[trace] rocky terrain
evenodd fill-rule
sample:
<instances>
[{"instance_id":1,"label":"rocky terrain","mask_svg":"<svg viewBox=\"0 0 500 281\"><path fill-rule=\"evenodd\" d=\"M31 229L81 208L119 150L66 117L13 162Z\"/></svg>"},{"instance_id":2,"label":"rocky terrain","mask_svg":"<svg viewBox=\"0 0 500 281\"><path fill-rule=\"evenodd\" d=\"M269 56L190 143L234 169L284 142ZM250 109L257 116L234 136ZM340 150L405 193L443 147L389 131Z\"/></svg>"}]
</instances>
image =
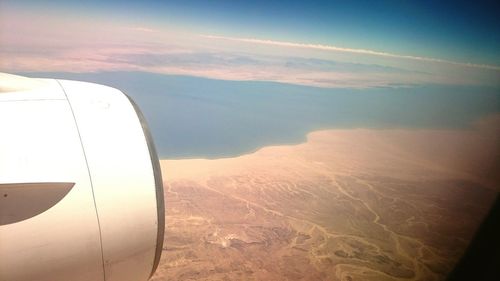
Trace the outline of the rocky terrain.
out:
<instances>
[{"instance_id":1,"label":"rocky terrain","mask_svg":"<svg viewBox=\"0 0 500 281\"><path fill-rule=\"evenodd\" d=\"M167 226L161 263L152 280L440 280L444 280L463 253L481 220L498 193L498 180L495 175L498 170L498 131L487 130L480 124L477 129L468 131L342 130L319 131L310 134L306 143L300 145L267 147L254 153L234 158L215 159L162 160L164 178Z\"/></svg>"}]
</instances>

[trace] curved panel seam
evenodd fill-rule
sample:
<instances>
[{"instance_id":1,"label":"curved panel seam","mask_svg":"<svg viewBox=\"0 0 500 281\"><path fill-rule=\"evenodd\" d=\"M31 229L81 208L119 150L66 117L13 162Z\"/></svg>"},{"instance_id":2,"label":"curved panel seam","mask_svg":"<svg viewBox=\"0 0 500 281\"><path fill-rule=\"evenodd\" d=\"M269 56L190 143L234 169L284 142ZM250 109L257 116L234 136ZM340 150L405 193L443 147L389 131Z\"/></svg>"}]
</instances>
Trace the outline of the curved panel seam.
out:
<instances>
[{"instance_id":1,"label":"curved panel seam","mask_svg":"<svg viewBox=\"0 0 500 281\"><path fill-rule=\"evenodd\" d=\"M99 238L101 253L102 264L103 274L104 281L106 281L105 262L104 258L102 238L100 221L96 202L95 197L93 185L92 176L88 162L86 154L78 124L73 108L64 88L60 82L59 80L55 79L61 88L65 96L71 111L75 124L78 135L82 149L82 150L86 164L87 170L89 176L92 194L95 209L96 215L99 231Z\"/></svg>"}]
</instances>

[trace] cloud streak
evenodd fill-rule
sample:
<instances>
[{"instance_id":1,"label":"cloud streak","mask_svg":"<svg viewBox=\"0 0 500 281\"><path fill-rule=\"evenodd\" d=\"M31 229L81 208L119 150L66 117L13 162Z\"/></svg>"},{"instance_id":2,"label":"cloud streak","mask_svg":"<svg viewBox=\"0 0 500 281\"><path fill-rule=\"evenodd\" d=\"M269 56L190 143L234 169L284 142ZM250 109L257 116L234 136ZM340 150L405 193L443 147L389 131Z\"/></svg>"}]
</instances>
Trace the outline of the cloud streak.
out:
<instances>
[{"instance_id":1,"label":"cloud streak","mask_svg":"<svg viewBox=\"0 0 500 281\"><path fill-rule=\"evenodd\" d=\"M245 38L195 34L157 25L121 25L116 23L43 16L7 14L0 18L0 26L10 26L0 30L0 61L0 72L93 72L116 71L142 71L168 74L185 75L227 80L260 80L329 88L351 88L394 87L431 84L499 86L499 67L495 66L458 63L438 59L400 55L363 49L344 48L333 46Z\"/></svg>"},{"instance_id":2,"label":"cloud streak","mask_svg":"<svg viewBox=\"0 0 500 281\"><path fill-rule=\"evenodd\" d=\"M210 39L215 39L233 41L257 44L270 45L283 47L302 48L329 51L345 52L354 54L358 54L378 56L401 59L415 60L419 61L449 64L459 66L477 68L500 71L500 66L482 64L466 63L458 62L435 58L416 56L395 54L391 53L362 49L347 48L328 45L317 44L297 43L291 42L260 39L248 38L230 37L211 35L201 35L202 37Z\"/></svg>"}]
</instances>

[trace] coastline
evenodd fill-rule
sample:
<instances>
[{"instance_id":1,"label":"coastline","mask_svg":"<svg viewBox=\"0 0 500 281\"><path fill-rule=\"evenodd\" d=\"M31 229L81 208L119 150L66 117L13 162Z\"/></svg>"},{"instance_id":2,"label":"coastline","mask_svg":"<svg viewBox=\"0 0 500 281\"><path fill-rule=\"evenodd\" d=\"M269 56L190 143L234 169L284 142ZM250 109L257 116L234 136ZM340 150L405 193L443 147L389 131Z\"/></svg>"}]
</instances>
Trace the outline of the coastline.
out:
<instances>
[{"instance_id":1,"label":"coastline","mask_svg":"<svg viewBox=\"0 0 500 281\"><path fill-rule=\"evenodd\" d=\"M177 280L191 275L204 280L238 279L283 280L283 276L292 276L296 279L313 280L424 280L444 279L461 256L493 200L499 193L499 179L494 172L498 169L499 147L498 118L489 118L478 123L473 130L372 130L368 129L324 130L308 133L307 142L296 145L270 146L262 148L253 153L231 158L211 159L161 160L165 194L166 216L165 248L157 271L152 280Z\"/></svg>"},{"instance_id":2,"label":"coastline","mask_svg":"<svg viewBox=\"0 0 500 281\"><path fill-rule=\"evenodd\" d=\"M407 88L394 87L362 89L327 89L258 81L241 82L198 78L194 77L156 74L144 72L101 72L92 73L72 73L52 72L24 74L34 77L47 77L92 82L110 86L119 89L134 99L143 112L153 135L160 158L206 158L215 159L252 153L264 146L298 144L306 141L306 134L314 130L336 128L351 129L363 127L378 130L408 129L420 131L424 128L469 130L474 121L490 114L499 114L500 91L498 87L445 85L435 84L417 85Z\"/></svg>"},{"instance_id":3,"label":"coastline","mask_svg":"<svg viewBox=\"0 0 500 281\"><path fill-rule=\"evenodd\" d=\"M484 175L485 171L498 169L498 164L493 162L500 158L500 148L496 146L500 141L500 114L495 114L477 121L468 129L453 130L449 129L328 129L309 132L306 136L305 141L297 144L274 145L261 147L252 152L233 157L211 158L160 159L162 171L167 179L192 178L206 177L212 174L219 174L225 171L248 168L250 162L260 162L278 157L284 158L293 154L295 150L307 149L308 146L320 145L326 155L330 155L332 162L341 162L335 155L362 154L362 150L368 155L365 160L367 165L373 165L376 158L380 159L385 154L392 154L402 158L407 157L413 162L417 161L428 169L434 170L438 174L447 175L475 181L495 189L500 189L498 185L500 178L483 178L495 175ZM364 148L371 150L379 150L379 155L372 153L367 153ZM351 151L359 147L360 151Z\"/></svg>"}]
</instances>

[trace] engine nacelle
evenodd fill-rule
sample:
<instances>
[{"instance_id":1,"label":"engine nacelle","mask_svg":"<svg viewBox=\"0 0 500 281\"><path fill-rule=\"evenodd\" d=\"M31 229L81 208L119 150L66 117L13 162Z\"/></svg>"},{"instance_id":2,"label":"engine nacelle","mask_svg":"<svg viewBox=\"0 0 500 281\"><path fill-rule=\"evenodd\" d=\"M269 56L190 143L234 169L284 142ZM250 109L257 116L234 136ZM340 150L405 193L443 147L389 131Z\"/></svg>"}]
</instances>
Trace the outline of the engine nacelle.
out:
<instances>
[{"instance_id":1,"label":"engine nacelle","mask_svg":"<svg viewBox=\"0 0 500 281\"><path fill-rule=\"evenodd\" d=\"M4 74L0 74L0 280L18 281L27 280L67 281L71 280L102 281L147 280L155 271L162 252L164 225L164 206L161 173L155 149L144 119L136 105L124 94L113 88L89 83L46 79L34 79Z\"/></svg>"}]
</instances>

